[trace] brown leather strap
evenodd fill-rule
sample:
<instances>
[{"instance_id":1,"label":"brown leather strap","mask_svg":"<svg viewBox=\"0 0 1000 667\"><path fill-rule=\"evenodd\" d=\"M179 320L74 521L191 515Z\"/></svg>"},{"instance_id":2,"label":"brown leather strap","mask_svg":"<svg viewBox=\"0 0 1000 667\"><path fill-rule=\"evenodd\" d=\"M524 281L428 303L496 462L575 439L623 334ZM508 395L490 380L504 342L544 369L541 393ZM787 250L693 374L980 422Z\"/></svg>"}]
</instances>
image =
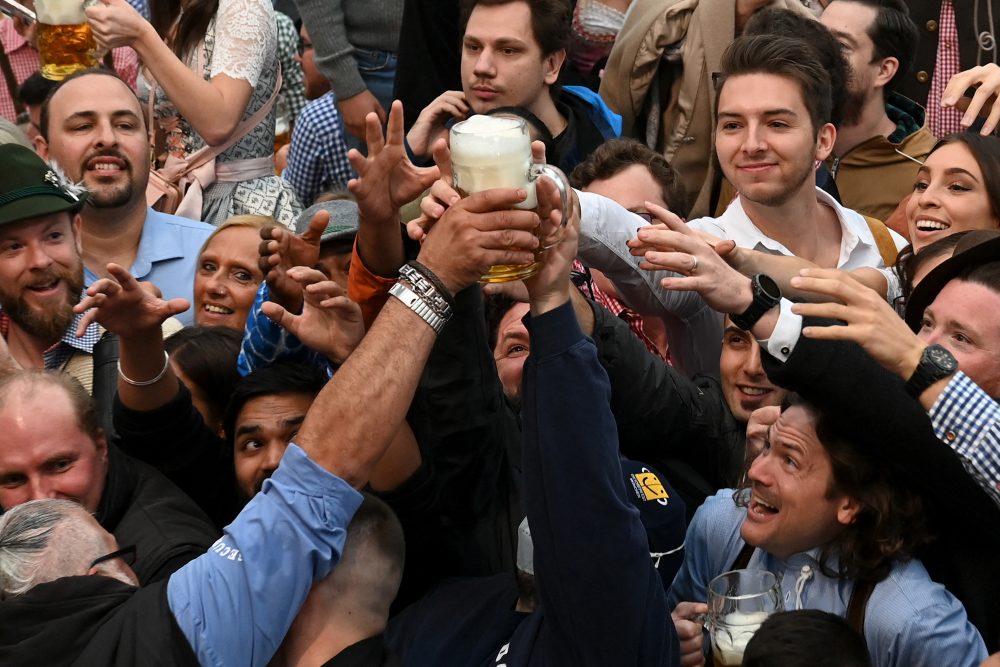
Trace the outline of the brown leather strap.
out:
<instances>
[{"instance_id":1,"label":"brown leather strap","mask_svg":"<svg viewBox=\"0 0 1000 667\"><path fill-rule=\"evenodd\" d=\"M26 109L18 97L19 87L11 66L6 50L0 46L0 69L2 73L17 116L25 113Z\"/></svg>"},{"instance_id":2,"label":"brown leather strap","mask_svg":"<svg viewBox=\"0 0 1000 667\"><path fill-rule=\"evenodd\" d=\"M745 543L733 562L729 570L745 569L747 566L756 548L748 543Z\"/></svg>"},{"instance_id":3,"label":"brown leather strap","mask_svg":"<svg viewBox=\"0 0 1000 667\"><path fill-rule=\"evenodd\" d=\"M864 624L865 620L867 603L875 587L876 582L870 579L860 579L855 581L855 584L851 594L845 618L854 630L859 633L864 641Z\"/></svg>"},{"instance_id":4,"label":"brown leather strap","mask_svg":"<svg viewBox=\"0 0 1000 667\"><path fill-rule=\"evenodd\" d=\"M887 226L880 220L867 216L863 216L874 237L877 246L885 266L890 267L894 265L898 252L895 244Z\"/></svg>"}]
</instances>

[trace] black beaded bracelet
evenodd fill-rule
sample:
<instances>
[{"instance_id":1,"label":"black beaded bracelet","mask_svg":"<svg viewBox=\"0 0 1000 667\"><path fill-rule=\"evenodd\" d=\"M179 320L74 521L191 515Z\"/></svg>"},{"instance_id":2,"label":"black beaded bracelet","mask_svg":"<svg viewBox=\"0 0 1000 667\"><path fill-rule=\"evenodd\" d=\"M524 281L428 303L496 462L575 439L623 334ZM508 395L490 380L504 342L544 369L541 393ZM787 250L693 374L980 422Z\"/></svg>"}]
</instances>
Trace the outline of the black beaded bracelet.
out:
<instances>
[{"instance_id":1,"label":"black beaded bracelet","mask_svg":"<svg viewBox=\"0 0 1000 667\"><path fill-rule=\"evenodd\" d=\"M435 274L423 264L416 260L412 260L406 263L418 272L431 283L440 294L452 308L456 308L456 302L454 297Z\"/></svg>"}]
</instances>

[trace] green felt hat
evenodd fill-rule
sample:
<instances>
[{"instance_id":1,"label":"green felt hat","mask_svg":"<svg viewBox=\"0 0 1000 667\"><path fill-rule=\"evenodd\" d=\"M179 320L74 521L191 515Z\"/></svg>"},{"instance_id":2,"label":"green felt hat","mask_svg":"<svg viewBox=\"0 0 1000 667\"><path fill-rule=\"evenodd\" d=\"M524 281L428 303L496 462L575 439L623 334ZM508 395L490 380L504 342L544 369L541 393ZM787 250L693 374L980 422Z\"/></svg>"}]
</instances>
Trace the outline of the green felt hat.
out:
<instances>
[{"instance_id":1,"label":"green felt hat","mask_svg":"<svg viewBox=\"0 0 1000 667\"><path fill-rule=\"evenodd\" d=\"M88 195L82 186L75 186L31 150L16 144L1 144L0 149L0 226L25 219L64 211L74 213L81 209Z\"/></svg>"}]
</instances>

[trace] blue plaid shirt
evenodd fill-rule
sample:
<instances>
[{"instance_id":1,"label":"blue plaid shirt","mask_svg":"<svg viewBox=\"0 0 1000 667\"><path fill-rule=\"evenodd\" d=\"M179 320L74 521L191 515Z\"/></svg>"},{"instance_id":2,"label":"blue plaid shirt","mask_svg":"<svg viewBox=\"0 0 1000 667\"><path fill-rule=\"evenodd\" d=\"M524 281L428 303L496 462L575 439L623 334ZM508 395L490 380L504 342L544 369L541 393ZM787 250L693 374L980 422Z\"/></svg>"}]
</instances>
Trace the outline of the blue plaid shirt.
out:
<instances>
[{"instance_id":1,"label":"blue plaid shirt","mask_svg":"<svg viewBox=\"0 0 1000 667\"><path fill-rule=\"evenodd\" d=\"M237 362L238 371L241 376L245 376L257 369L278 362L294 362L325 369L328 376L332 376L333 367L324 356L311 350L295 336L268 318L261 310L261 305L270 298L267 282L263 282L258 290L245 326L244 336Z\"/></svg>"},{"instance_id":2,"label":"blue plaid shirt","mask_svg":"<svg viewBox=\"0 0 1000 667\"><path fill-rule=\"evenodd\" d=\"M988 492L995 502L1000 506L1000 404L962 372L958 372L947 385L929 412L933 427L938 438L952 448L960 457L969 474Z\"/></svg>"},{"instance_id":3,"label":"blue plaid shirt","mask_svg":"<svg viewBox=\"0 0 1000 667\"><path fill-rule=\"evenodd\" d=\"M342 124L333 93L329 92L306 105L296 120L288 157L288 164L282 175L294 188L304 206L309 207L321 192L337 189L345 189L348 181L356 176L346 156L347 151Z\"/></svg>"}]
</instances>

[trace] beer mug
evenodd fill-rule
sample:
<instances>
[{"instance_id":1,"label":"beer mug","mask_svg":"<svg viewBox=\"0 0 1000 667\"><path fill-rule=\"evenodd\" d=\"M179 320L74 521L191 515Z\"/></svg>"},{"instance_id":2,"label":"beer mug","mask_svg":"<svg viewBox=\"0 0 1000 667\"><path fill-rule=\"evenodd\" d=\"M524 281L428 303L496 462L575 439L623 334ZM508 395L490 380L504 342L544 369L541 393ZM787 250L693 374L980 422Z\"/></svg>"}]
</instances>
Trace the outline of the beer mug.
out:
<instances>
[{"instance_id":1,"label":"beer mug","mask_svg":"<svg viewBox=\"0 0 1000 667\"><path fill-rule=\"evenodd\" d=\"M562 202L562 225L567 224L571 211L570 185L564 173L552 165L532 163L531 141L525 120L517 117L476 115L453 126L450 133L450 146L454 186L463 197L492 188L522 188L528 192L527 199L516 207L522 209L533 209L537 207L535 181L542 175L552 179L560 194ZM535 252L535 261L522 265L494 265L479 281L490 283L520 280L533 275L542 267L544 248L540 246Z\"/></svg>"},{"instance_id":2,"label":"beer mug","mask_svg":"<svg viewBox=\"0 0 1000 667\"><path fill-rule=\"evenodd\" d=\"M97 67L99 63L98 50L84 11L84 0L35 0L35 11L38 19L37 30L37 44L41 62L41 73L46 79L61 80L77 70Z\"/></svg>"},{"instance_id":3,"label":"beer mug","mask_svg":"<svg viewBox=\"0 0 1000 667\"><path fill-rule=\"evenodd\" d=\"M763 570L741 569L724 573L711 580L708 587L708 603L707 626L710 634L715 667L738 667L742 664L744 650L753 635L770 615L783 610L783 600L780 583L773 572Z\"/></svg>"}]
</instances>

